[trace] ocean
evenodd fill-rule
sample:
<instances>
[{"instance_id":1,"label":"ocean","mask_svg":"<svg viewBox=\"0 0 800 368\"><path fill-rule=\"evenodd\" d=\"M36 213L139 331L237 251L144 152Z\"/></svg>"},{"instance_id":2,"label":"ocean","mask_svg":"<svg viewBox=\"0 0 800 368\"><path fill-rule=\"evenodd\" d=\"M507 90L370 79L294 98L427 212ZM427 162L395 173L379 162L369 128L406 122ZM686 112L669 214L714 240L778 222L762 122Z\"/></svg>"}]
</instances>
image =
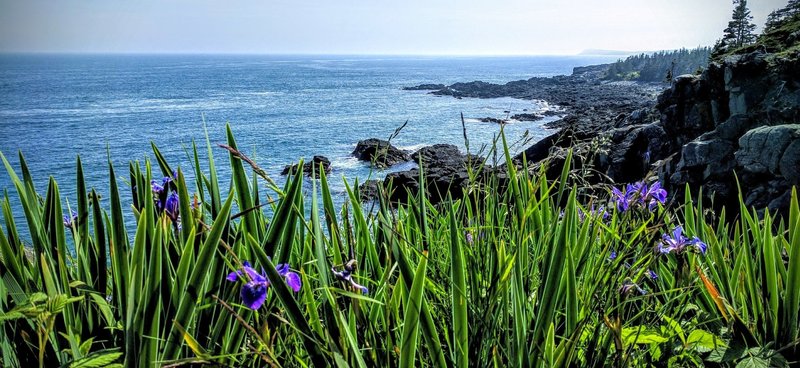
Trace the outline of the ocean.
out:
<instances>
[{"instance_id":1,"label":"ocean","mask_svg":"<svg viewBox=\"0 0 800 368\"><path fill-rule=\"evenodd\" d=\"M386 139L400 126L407 123L392 144L410 150L437 143L451 143L465 149L460 113L465 115L471 153L500 133L499 124L477 122L478 117L506 118L515 113L542 111L551 107L545 103L507 98L489 99L459 99L434 96L424 91L406 91L401 88L430 82L447 84L477 80L500 83L533 77L570 74L573 67L615 61L611 56L456 57L320 56L259 55L28 55L0 54L0 150L19 174L18 151L23 153L39 191L43 194L50 175L58 180L64 205L75 204L75 157L81 155L88 187L108 193L107 161L110 157L122 181L127 181L128 161L152 159L150 141L156 144L173 167L181 167L190 174L192 161L187 154L194 139L201 147L201 160L205 155L204 119L212 144L225 143L225 124L230 123L240 149L256 161L280 184L284 180L279 174L284 165L321 154L332 161L331 185L335 196L344 194L343 180L381 178L393 170L407 169L411 164L376 172L349 155L359 140L373 137ZM526 134L533 141L549 134L542 125L554 117L541 121L506 124L506 137L511 143ZM8 191L18 224L24 220L9 175L3 168L0 172L0 189ZM227 152L213 148L223 187L227 185Z\"/></svg>"}]
</instances>

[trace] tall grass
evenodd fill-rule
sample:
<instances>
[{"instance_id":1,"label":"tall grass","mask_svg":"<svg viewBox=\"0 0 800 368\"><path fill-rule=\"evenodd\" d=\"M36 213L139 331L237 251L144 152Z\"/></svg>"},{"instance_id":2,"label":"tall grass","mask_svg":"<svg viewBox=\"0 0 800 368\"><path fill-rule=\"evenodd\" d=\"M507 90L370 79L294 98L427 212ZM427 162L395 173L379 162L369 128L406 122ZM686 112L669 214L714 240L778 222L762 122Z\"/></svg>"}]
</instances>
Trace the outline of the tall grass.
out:
<instances>
[{"instance_id":1,"label":"tall grass","mask_svg":"<svg viewBox=\"0 0 800 368\"><path fill-rule=\"evenodd\" d=\"M20 154L21 177L2 155L16 194L5 193L1 203L6 228L0 230L0 364L7 367L52 366L74 367L183 365L361 367L410 366L683 366L700 365L785 366L798 361L800 330L800 208L794 191L789 219L758 218L755 210L743 207L732 221L724 211L713 217L702 203L687 196L681 205L618 211L606 195L597 196L578 184L568 156L561 177L547 179L542 171L517 170L508 160L508 173L475 183L463 198L432 206L426 199L425 188L395 208L384 195L372 212L360 202L356 187L347 185L347 203L337 210L323 170L306 193L302 174L293 176L279 189L255 163L239 152L229 127L225 151L207 141L204 154L195 145L187 165L171 166L153 145L156 164L132 162L128 169L129 185L120 186L119 172L109 163L109 193L101 198L99 188L86 188L80 159L77 163L77 215L65 212L57 182L51 179L43 195L36 190L24 159ZM708 252L659 253L662 236L682 224L685 233L708 244ZM268 283L264 304L252 311L240 295L254 280L246 271L233 283L226 276L244 268L246 260ZM227 153L231 178L217 176L214 153ZM15 224L11 196L17 196L26 223ZM164 191L153 191L151 180L169 176ZM298 274L303 286L295 293L286 272ZM124 220L131 215L136 221L135 233L128 234ZM121 203L120 190L131 190L133 203ZM19 237L21 226L27 226L30 242ZM196 183L186 183L185 170L193 171ZM605 204L609 217L590 209Z\"/></svg>"}]
</instances>

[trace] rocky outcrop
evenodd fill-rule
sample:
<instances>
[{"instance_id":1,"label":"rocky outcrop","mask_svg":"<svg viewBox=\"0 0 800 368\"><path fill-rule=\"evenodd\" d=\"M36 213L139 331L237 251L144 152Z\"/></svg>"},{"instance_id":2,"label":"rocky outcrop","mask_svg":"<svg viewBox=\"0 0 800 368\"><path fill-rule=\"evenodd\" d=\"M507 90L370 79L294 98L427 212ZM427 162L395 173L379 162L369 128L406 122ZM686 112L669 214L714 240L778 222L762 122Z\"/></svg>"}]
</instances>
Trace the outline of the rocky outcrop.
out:
<instances>
[{"instance_id":1,"label":"rocky outcrop","mask_svg":"<svg viewBox=\"0 0 800 368\"><path fill-rule=\"evenodd\" d=\"M477 172L486 169L479 157L462 154L456 146L447 144L437 144L433 146L424 147L411 155L412 159L421 164L424 171L424 177L425 189L431 202L435 204L444 201L449 195L455 198L461 198L464 194L470 179L468 168L470 167ZM359 187L359 193L362 200L369 200L376 199L379 194L381 188L386 190L389 201L393 203L406 203L410 195L417 195L420 189L420 168L409 169L388 174L382 182L373 180L366 182Z\"/></svg>"},{"instance_id":2,"label":"rocky outcrop","mask_svg":"<svg viewBox=\"0 0 800 368\"><path fill-rule=\"evenodd\" d=\"M478 121L483 122L493 123L500 124L505 124L509 122L509 120L507 119L503 119L488 117L483 117L485 118L481 118L477 119Z\"/></svg>"},{"instance_id":3,"label":"rocky outcrop","mask_svg":"<svg viewBox=\"0 0 800 368\"><path fill-rule=\"evenodd\" d=\"M549 178L563 159L567 148L572 147L576 153L573 162L577 165L592 165L597 175L585 179L590 183L596 181L633 182L655 174L673 197L681 201L687 184L694 192L702 187L704 195L716 205L738 210L738 182L746 205L786 213L791 186L800 183L800 43L800 17L796 16L790 23L760 37L757 43L714 61L700 74L675 77L667 90L653 94L654 85L605 83L595 76L602 71L602 67L577 68L573 75L515 81L501 85L482 82L456 83L434 91L432 94L483 98L508 97L543 100L560 107L564 117L546 125L560 130L529 147L512 160L520 167L523 161L534 167L547 162ZM492 169L502 174L503 167Z\"/></svg>"},{"instance_id":4,"label":"rocky outcrop","mask_svg":"<svg viewBox=\"0 0 800 368\"><path fill-rule=\"evenodd\" d=\"M329 174L331 170L331 164L329 159L323 156L315 155L311 161L304 163L302 167L302 171L305 175L310 177L315 174L319 172L320 168L325 171L326 174ZM287 175L290 173L294 173L298 172L299 164L293 164L291 165L286 165L282 171L280 175Z\"/></svg>"},{"instance_id":5,"label":"rocky outcrop","mask_svg":"<svg viewBox=\"0 0 800 368\"><path fill-rule=\"evenodd\" d=\"M387 141L374 138L358 141L356 148L351 154L360 160L373 163L376 168L383 169L390 167L396 164L409 161L410 157L406 152L399 149L392 145Z\"/></svg>"},{"instance_id":6,"label":"rocky outcrop","mask_svg":"<svg viewBox=\"0 0 800 368\"><path fill-rule=\"evenodd\" d=\"M676 78L672 88L659 97L659 109L662 113L661 122L673 146L678 147L677 151L662 168L661 177L667 186L679 193L687 183L693 188L704 187L704 193L720 204L738 206L737 176L747 205L786 213L785 200L791 186L800 183L800 124L800 75L795 72L800 69L799 57L768 53L762 49L739 55L730 55L718 62L712 63L702 75Z\"/></svg>"},{"instance_id":7,"label":"rocky outcrop","mask_svg":"<svg viewBox=\"0 0 800 368\"><path fill-rule=\"evenodd\" d=\"M419 90L426 91L438 90L442 89L446 87L444 84L423 84L415 86L403 87L402 90L415 91Z\"/></svg>"},{"instance_id":8,"label":"rocky outcrop","mask_svg":"<svg viewBox=\"0 0 800 368\"><path fill-rule=\"evenodd\" d=\"M785 124L787 125L768 126L758 127L747 132L739 140L739 148L735 153L737 166L750 173L768 175L785 178L792 185L800 184L800 142L800 124Z\"/></svg>"}]
</instances>

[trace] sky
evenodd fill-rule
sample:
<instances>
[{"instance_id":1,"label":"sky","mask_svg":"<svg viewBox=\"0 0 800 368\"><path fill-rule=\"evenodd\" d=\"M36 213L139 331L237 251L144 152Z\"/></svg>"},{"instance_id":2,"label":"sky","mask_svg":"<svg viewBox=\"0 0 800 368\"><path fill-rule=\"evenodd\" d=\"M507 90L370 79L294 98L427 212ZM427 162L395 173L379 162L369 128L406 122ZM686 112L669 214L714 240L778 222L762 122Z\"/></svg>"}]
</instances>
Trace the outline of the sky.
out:
<instances>
[{"instance_id":1,"label":"sky","mask_svg":"<svg viewBox=\"0 0 800 368\"><path fill-rule=\"evenodd\" d=\"M588 0L408 0L397 1L371 0L0 0L0 52L131 53L207 53L296 54L483 55L572 55L590 49L636 51L650 51L712 45L720 37L730 18L733 6L730 0L626 0L610 1ZM751 0L748 4L759 30L769 12L785 5L787 0Z\"/></svg>"}]
</instances>

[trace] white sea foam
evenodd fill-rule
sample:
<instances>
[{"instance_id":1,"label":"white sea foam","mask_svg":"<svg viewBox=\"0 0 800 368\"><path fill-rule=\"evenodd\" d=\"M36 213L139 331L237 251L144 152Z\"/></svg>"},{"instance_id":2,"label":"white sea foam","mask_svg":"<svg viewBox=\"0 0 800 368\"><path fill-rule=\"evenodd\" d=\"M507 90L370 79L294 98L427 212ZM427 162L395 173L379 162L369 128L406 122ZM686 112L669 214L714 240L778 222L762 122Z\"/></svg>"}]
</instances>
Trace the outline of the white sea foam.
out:
<instances>
[{"instance_id":1,"label":"white sea foam","mask_svg":"<svg viewBox=\"0 0 800 368\"><path fill-rule=\"evenodd\" d=\"M331 165L334 169L342 169L347 170L356 168L367 165L365 163L352 156L343 157L333 158Z\"/></svg>"},{"instance_id":2,"label":"white sea foam","mask_svg":"<svg viewBox=\"0 0 800 368\"><path fill-rule=\"evenodd\" d=\"M431 145L429 144L413 144L415 145L411 145L395 146L399 149L410 152L414 152L422 148Z\"/></svg>"}]
</instances>

